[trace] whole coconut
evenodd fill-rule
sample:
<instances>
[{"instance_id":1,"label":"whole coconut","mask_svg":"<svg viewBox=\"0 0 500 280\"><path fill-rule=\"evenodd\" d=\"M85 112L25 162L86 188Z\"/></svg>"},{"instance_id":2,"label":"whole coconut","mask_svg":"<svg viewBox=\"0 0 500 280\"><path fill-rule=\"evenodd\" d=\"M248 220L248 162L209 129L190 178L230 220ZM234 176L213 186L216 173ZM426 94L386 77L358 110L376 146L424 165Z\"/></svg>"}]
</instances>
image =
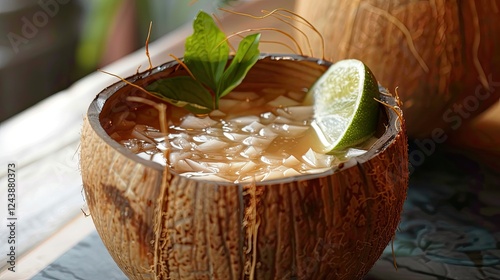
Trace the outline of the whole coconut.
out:
<instances>
[{"instance_id":1,"label":"whole coconut","mask_svg":"<svg viewBox=\"0 0 500 280\"><path fill-rule=\"evenodd\" d=\"M409 137L427 137L437 130L449 131L458 129L465 123L499 100L500 72L500 0L488 1L471 0L465 1L448 1L396 0L392 1L374 0L344 1L340 0L296 0L296 12L311 22L325 38L325 58L332 61L348 58L356 58L364 62L376 73L380 83L392 90L397 88L403 104ZM315 56L321 56L321 42L318 36L311 31L304 30L316 51Z\"/></svg>"}]
</instances>

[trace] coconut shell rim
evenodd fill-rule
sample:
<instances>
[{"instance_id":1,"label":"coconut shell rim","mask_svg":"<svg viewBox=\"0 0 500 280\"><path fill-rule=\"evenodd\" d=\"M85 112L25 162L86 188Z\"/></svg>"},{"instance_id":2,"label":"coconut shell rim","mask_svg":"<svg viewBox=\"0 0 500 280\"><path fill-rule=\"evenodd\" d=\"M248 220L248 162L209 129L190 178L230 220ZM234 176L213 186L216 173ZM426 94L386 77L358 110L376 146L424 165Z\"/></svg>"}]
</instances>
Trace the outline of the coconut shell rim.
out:
<instances>
[{"instance_id":1,"label":"coconut shell rim","mask_svg":"<svg viewBox=\"0 0 500 280\"><path fill-rule=\"evenodd\" d=\"M395 142L398 134L405 132L397 128L398 114L386 106L384 110L387 116L387 123L386 130L367 152L359 156L355 156L335 167L323 172L293 176L277 179L256 182L255 185L271 185L277 183L285 183L289 182L307 180L329 176L333 174L366 162L374 158L385 151L391 145ZM120 80L100 91L91 103L87 111L87 116L90 126L94 131L104 142L115 150L131 160L163 173L165 166L153 161L142 158L117 142L105 131L100 122L100 114L107 100L120 89L128 84ZM258 61L266 59L279 61L280 60L305 61L314 62L320 65L330 66L334 63L318 58L293 54L271 54L261 53ZM178 65L177 61L173 60L162 64L145 71L137 73L124 79L132 83L136 81L161 72L171 67ZM380 97L381 101L392 107L398 107L396 100L386 89L379 85ZM219 185L246 185L249 183L239 183L198 179L191 179L203 182L213 182ZM170 174L181 175L169 168Z\"/></svg>"}]
</instances>

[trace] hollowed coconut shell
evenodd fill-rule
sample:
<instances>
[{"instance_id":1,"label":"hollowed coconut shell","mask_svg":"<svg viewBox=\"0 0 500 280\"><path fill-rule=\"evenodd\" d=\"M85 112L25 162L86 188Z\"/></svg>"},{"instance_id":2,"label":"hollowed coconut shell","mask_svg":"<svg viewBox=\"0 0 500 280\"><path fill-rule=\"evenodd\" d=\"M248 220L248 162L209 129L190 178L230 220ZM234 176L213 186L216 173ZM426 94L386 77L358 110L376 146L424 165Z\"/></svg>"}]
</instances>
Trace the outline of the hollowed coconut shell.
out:
<instances>
[{"instance_id":1,"label":"hollowed coconut shell","mask_svg":"<svg viewBox=\"0 0 500 280\"><path fill-rule=\"evenodd\" d=\"M81 168L86 198L97 230L112 257L129 278L138 279L357 279L366 274L395 234L406 195L408 180L407 140L402 119L397 116L397 104L392 96L381 95L381 100L396 108L380 105L381 113L378 140L368 152L324 173L294 177L245 185L195 180L181 176L157 163L140 158L116 142L110 135L116 136L127 130L130 123L145 123L158 126L155 110L138 110L135 105L125 100L126 96L144 94L121 81L102 91L91 104L84 122L81 143ZM325 61L298 56L262 56L239 88L245 91L263 87L300 91L311 86L331 63ZM142 87L161 77L186 74L174 61L145 72L127 79Z\"/></svg>"}]
</instances>

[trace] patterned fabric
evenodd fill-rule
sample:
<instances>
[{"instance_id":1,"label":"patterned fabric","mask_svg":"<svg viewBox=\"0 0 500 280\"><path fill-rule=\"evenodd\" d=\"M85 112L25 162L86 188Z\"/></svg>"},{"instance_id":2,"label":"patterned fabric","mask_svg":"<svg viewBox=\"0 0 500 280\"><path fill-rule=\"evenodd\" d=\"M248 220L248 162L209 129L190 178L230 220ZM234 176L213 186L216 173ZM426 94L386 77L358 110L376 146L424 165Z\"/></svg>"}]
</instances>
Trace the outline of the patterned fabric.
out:
<instances>
[{"instance_id":1,"label":"patterned fabric","mask_svg":"<svg viewBox=\"0 0 500 280\"><path fill-rule=\"evenodd\" d=\"M407 201L405 203L401 222L393 244L398 271L394 270L391 243L386 249L382 257L365 279L500 279L500 172L489 169L459 152L449 151L439 151L427 158L425 163L411 174Z\"/></svg>"}]
</instances>

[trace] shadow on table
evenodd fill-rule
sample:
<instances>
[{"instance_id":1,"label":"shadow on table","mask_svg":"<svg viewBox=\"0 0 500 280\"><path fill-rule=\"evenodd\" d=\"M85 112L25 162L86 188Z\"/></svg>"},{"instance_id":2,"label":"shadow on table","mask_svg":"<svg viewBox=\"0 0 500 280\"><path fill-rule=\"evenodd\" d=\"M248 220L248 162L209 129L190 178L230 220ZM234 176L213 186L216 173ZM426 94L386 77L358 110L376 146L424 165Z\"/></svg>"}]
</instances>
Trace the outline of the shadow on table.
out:
<instances>
[{"instance_id":1,"label":"shadow on table","mask_svg":"<svg viewBox=\"0 0 500 280\"><path fill-rule=\"evenodd\" d=\"M428 162L416 171L411 177L407 200L405 204L401 222L394 243L394 249L399 270L395 272L391 247L386 248L384 254L371 271L366 279L500 279L500 174L457 151L447 150L438 150L434 156L428 158Z\"/></svg>"}]
</instances>

